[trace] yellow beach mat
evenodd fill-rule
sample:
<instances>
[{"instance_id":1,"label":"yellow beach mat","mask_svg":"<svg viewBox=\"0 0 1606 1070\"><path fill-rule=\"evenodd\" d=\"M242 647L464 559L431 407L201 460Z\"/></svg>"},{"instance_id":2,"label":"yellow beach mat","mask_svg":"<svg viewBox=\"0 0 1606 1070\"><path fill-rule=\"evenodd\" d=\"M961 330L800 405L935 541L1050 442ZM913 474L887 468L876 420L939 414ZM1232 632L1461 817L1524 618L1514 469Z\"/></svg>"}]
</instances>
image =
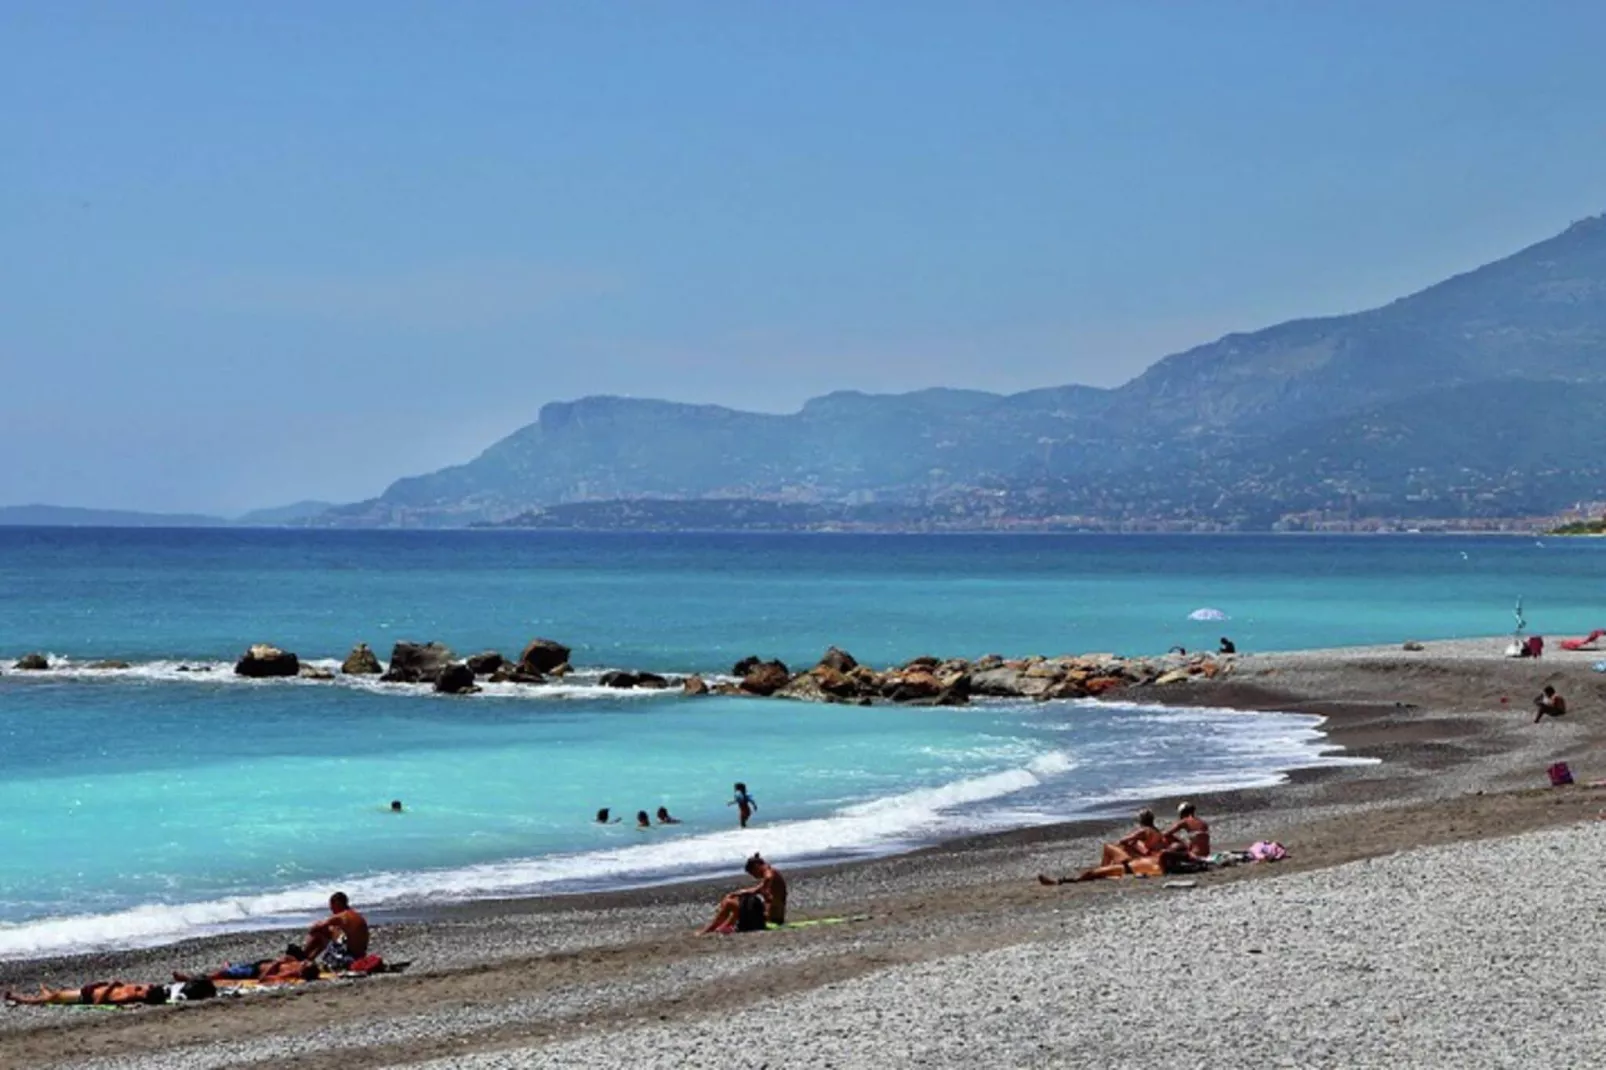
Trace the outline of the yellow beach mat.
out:
<instances>
[{"instance_id":1,"label":"yellow beach mat","mask_svg":"<svg viewBox=\"0 0 1606 1070\"><path fill-rule=\"evenodd\" d=\"M824 917L792 921L782 924L769 923L765 926L767 931L781 931L814 927L835 925L859 922L869 920L871 916L867 914L860 915Z\"/></svg>"}]
</instances>

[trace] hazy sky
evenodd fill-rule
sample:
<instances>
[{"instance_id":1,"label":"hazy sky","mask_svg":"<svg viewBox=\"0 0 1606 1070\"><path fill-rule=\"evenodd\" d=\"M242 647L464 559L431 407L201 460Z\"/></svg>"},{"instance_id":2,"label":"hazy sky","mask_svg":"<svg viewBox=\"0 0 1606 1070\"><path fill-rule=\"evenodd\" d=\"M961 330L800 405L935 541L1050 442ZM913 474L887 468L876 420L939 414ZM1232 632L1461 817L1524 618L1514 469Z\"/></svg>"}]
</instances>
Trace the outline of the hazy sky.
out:
<instances>
[{"instance_id":1,"label":"hazy sky","mask_svg":"<svg viewBox=\"0 0 1606 1070\"><path fill-rule=\"evenodd\" d=\"M784 411L833 388L889 392L947 384L1007 391L1076 381L1113 386L1165 354L1237 329L1373 305L1508 252L1606 208L1606 3L1379 3L728 3L152 3L0 2L0 501L225 512L312 496L348 500L375 495L392 479L467 459L556 399L613 392Z\"/></svg>"}]
</instances>

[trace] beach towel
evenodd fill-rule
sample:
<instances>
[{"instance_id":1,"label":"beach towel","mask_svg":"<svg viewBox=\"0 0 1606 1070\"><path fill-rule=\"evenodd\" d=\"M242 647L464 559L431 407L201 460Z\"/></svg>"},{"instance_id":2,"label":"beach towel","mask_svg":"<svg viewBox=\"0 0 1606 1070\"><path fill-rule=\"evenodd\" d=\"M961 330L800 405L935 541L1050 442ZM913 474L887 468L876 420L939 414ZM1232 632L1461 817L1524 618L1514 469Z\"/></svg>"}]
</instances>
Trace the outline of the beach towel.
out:
<instances>
[{"instance_id":1,"label":"beach towel","mask_svg":"<svg viewBox=\"0 0 1606 1070\"><path fill-rule=\"evenodd\" d=\"M1249 847L1248 852L1254 862L1274 862L1284 860L1287 856L1287 849L1279 843L1272 841L1258 841Z\"/></svg>"},{"instance_id":2,"label":"beach towel","mask_svg":"<svg viewBox=\"0 0 1606 1070\"><path fill-rule=\"evenodd\" d=\"M816 918L792 921L783 924L767 923L766 930L772 931L844 924L868 920L870 915L860 915Z\"/></svg>"}]
</instances>

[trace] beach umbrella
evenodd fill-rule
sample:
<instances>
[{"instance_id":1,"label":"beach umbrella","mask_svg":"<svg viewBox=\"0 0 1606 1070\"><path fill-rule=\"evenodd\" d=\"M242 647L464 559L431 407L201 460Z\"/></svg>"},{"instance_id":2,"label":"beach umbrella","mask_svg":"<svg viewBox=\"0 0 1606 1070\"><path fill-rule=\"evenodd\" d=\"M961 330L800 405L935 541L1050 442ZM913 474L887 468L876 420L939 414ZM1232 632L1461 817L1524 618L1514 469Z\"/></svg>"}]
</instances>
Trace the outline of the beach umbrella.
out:
<instances>
[{"instance_id":1,"label":"beach umbrella","mask_svg":"<svg viewBox=\"0 0 1606 1070\"><path fill-rule=\"evenodd\" d=\"M1222 610L1209 607L1204 607L1192 611L1189 615L1189 620L1202 621L1222 621L1230 619Z\"/></svg>"}]
</instances>

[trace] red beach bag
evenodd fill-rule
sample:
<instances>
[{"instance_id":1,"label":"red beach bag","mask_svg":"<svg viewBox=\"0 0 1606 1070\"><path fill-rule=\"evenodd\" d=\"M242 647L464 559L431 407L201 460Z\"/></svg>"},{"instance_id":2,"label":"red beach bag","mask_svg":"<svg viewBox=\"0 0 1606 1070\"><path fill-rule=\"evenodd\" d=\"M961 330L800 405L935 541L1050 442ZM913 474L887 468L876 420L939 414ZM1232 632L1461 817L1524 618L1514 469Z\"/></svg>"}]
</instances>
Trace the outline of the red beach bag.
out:
<instances>
[{"instance_id":1,"label":"red beach bag","mask_svg":"<svg viewBox=\"0 0 1606 1070\"><path fill-rule=\"evenodd\" d=\"M1549 766L1547 770L1551 784L1554 788L1575 783L1567 762L1558 762Z\"/></svg>"}]
</instances>

